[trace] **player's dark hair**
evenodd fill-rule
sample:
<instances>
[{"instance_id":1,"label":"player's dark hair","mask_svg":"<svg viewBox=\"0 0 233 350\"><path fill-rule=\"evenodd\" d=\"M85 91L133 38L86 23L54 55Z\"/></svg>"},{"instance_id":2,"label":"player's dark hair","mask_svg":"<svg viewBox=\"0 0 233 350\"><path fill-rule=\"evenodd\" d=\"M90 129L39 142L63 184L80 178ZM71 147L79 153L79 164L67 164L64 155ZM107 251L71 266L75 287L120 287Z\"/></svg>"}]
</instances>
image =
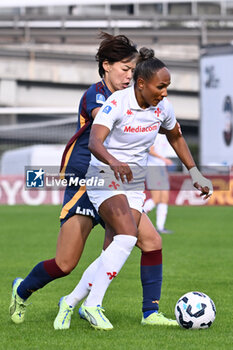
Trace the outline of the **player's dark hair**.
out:
<instances>
[{"instance_id":1,"label":"player's dark hair","mask_svg":"<svg viewBox=\"0 0 233 350\"><path fill-rule=\"evenodd\" d=\"M111 64L124 60L126 62L128 62L135 58L138 52L135 45L124 35L120 35L114 36L109 34L105 32L100 32L99 38L103 39L100 44L98 51L95 57L97 62L99 63L99 73L100 77L104 76L105 72L103 68L103 62L107 60Z\"/></svg>"},{"instance_id":2,"label":"player's dark hair","mask_svg":"<svg viewBox=\"0 0 233 350\"><path fill-rule=\"evenodd\" d=\"M139 50L139 54L137 60L136 69L135 67L133 78L136 83L138 78L138 77L142 77L144 80L149 81L152 77L154 73L165 67L166 67L165 63L160 60L154 56L154 51L145 47L144 47Z\"/></svg>"}]
</instances>

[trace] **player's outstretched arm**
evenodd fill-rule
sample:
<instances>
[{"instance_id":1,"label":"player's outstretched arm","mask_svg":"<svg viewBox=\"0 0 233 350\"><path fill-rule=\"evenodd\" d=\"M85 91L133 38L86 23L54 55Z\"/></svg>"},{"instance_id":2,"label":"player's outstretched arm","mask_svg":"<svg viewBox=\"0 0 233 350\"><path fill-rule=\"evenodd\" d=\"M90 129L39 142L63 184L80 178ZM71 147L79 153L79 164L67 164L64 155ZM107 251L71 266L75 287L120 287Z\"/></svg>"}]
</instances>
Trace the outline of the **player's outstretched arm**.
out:
<instances>
[{"instance_id":1,"label":"player's outstretched arm","mask_svg":"<svg viewBox=\"0 0 233 350\"><path fill-rule=\"evenodd\" d=\"M166 135L169 142L175 151L182 162L186 167L188 169L193 182L194 187L201 191L200 196L205 196L202 198L206 199L212 195L213 191L213 186L211 181L203 176L197 168L190 151L188 146L180 130L177 122L175 126L172 130L167 130Z\"/></svg>"}]
</instances>

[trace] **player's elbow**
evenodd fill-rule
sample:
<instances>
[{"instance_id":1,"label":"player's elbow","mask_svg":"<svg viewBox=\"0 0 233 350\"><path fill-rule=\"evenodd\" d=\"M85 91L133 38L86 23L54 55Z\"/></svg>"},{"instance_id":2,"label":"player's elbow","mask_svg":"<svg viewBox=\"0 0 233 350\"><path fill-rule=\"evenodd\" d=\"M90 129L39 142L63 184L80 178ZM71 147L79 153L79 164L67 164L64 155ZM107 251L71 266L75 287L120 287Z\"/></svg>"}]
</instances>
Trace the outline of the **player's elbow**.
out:
<instances>
[{"instance_id":1,"label":"player's elbow","mask_svg":"<svg viewBox=\"0 0 233 350\"><path fill-rule=\"evenodd\" d=\"M183 135L179 133L170 133L172 134L167 134L167 138L171 146L174 148L174 146L178 143L183 141L180 140L183 140Z\"/></svg>"}]
</instances>

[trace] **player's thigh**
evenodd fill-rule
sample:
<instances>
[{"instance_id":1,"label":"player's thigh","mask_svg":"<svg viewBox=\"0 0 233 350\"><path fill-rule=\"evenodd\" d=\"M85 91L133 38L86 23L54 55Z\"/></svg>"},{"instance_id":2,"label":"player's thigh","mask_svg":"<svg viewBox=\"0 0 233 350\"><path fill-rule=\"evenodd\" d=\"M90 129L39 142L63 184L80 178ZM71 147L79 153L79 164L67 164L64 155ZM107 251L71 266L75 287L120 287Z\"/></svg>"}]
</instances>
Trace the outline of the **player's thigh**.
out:
<instances>
[{"instance_id":1,"label":"player's thigh","mask_svg":"<svg viewBox=\"0 0 233 350\"><path fill-rule=\"evenodd\" d=\"M138 228L138 237L137 244L136 244L141 250L145 252L155 250L161 249L162 247L162 241L161 237L156 230L154 226L147 215L144 212L141 216L140 222Z\"/></svg>"},{"instance_id":2,"label":"player's thigh","mask_svg":"<svg viewBox=\"0 0 233 350\"><path fill-rule=\"evenodd\" d=\"M128 201L126 196L122 194L114 196L107 199L100 205L99 209L99 213L102 218L108 226L112 229L115 234L120 234L137 236L137 226L140 220L141 213L138 211L130 208Z\"/></svg>"},{"instance_id":3,"label":"player's thigh","mask_svg":"<svg viewBox=\"0 0 233 350\"><path fill-rule=\"evenodd\" d=\"M169 201L169 191L165 190L163 191L161 191L160 198L160 203L165 203L166 205Z\"/></svg>"},{"instance_id":4,"label":"player's thigh","mask_svg":"<svg viewBox=\"0 0 233 350\"><path fill-rule=\"evenodd\" d=\"M161 195L161 191L157 190L152 190L154 191L150 191L151 195L151 197L156 205L158 203L160 202Z\"/></svg>"},{"instance_id":5,"label":"player's thigh","mask_svg":"<svg viewBox=\"0 0 233 350\"><path fill-rule=\"evenodd\" d=\"M77 264L80 258L87 238L93 226L92 220L90 217L81 215L74 215L65 222L61 227L57 242L56 258L56 262L61 269L65 272L70 272Z\"/></svg>"},{"instance_id":6,"label":"player's thigh","mask_svg":"<svg viewBox=\"0 0 233 350\"><path fill-rule=\"evenodd\" d=\"M151 191L151 197L156 204L161 203L165 203L167 204L169 200L169 191L167 190L159 190L155 191Z\"/></svg>"}]
</instances>

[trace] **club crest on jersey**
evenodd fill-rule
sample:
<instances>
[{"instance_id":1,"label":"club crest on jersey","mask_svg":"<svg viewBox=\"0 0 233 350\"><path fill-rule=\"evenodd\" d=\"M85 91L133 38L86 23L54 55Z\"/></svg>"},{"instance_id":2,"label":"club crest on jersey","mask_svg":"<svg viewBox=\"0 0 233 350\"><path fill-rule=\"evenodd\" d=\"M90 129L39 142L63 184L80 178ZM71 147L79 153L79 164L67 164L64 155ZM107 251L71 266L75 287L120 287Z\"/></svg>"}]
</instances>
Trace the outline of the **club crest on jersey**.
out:
<instances>
[{"instance_id":1,"label":"club crest on jersey","mask_svg":"<svg viewBox=\"0 0 233 350\"><path fill-rule=\"evenodd\" d=\"M117 106L117 102L114 98L111 102L115 107Z\"/></svg>"},{"instance_id":2,"label":"club crest on jersey","mask_svg":"<svg viewBox=\"0 0 233 350\"><path fill-rule=\"evenodd\" d=\"M157 117L159 118L161 112L162 112L159 107L155 110L154 114L155 112L156 116Z\"/></svg>"},{"instance_id":3,"label":"club crest on jersey","mask_svg":"<svg viewBox=\"0 0 233 350\"><path fill-rule=\"evenodd\" d=\"M128 115L126 116L130 116L134 114L133 113L129 108L126 113Z\"/></svg>"},{"instance_id":4,"label":"club crest on jersey","mask_svg":"<svg viewBox=\"0 0 233 350\"><path fill-rule=\"evenodd\" d=\"M100 94L97 94L96 97L96 102L100 104L103 104L104 103L106 99L105 99L104 95Z\"/></svg>"},{"instance_id":5,"label":"club crest on jersey","mask_svg":"<svg viewBox=\"0 0 233 350\"><path fill-rule=\"evenodd\" d=\"M109 105L108 105L103 109L103 113L104 113L108 114L112 109L113 108Z\"/></svg>"}]
</instances>

